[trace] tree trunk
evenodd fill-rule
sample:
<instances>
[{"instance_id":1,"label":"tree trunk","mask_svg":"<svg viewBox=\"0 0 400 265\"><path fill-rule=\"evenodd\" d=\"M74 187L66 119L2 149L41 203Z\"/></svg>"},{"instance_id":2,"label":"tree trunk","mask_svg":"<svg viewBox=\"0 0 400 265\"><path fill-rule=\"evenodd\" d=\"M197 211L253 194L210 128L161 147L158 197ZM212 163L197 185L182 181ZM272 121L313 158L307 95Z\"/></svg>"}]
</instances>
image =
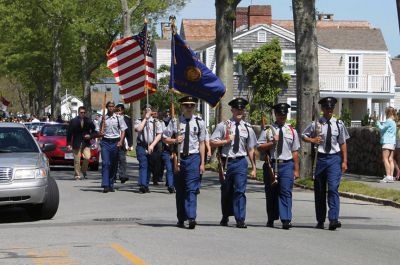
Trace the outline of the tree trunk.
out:
<instances>
[{"instance_id":1,"label":"tree trunk","mask_svg":"<svg viewBox=\"0 0 400 265\"><path fill-rule=\"evenodd\" d=\"M397 10L398 19L399 33L400 31L400 0L396 0Z\"/></svg>"},{"instance_id":2,"label":"tree trunk","mask_svg":"<svg viewBox=\"0 0 400 265\"><path fill-rule=\"evenodd\" d=\"M83 89L83 103L86 108L87 112L89 115L90 118L92 113L91 102L90 79L88 56L88 47L87 42L88 44L87 36L85 33L81 33L81 45L80 49L81 59L81 77Z\"/></svg>"},{"instance_id":3,"label":"tree trunk","mask_svg":"<svg viewBox=\"0 0 400 265\"><path fill-rule=\"evenodd\" d=\"M218 122L229 119L231 115L230 107L228 103L233 97L233 48L232 50L233 42L233 23L235 16L235 11L240 0L215 0L216 14L216 51L215 49L216 57L216 74L226 86L226 92L219 105L218 110Z\"/></svg>"},{"instance_id":4,"label":"tree trunk","mask_svg":"<svg viewBox=\"0 0 400 265\"><path fill-rule=\"evenodd\" d=\"M299 133L302 133L306 127L311 123L312 115L312 108L311 110L313 96L315 96L315 100L318 101L319 96L318 67L318 51L316 35L316 25L315 0L292 0L295 35L296 57L296 78L298 110L297 113L297 129ZM312 164L311 161L311 144L303 143L300 150L300 168L302 177L311 177Z\"/></svg>"},{"instance_id":5,"label":"tree trunk","mask_svg":"<svg viewBox=\"0 0 400 265\"><path fill-rule=\"evenodd\" d=\"M124 37L127 37L133 35L132 33L131 24L131 16L133 12L138 6L140 3L140 1L136 1L136 5L130 8L129 9L127 0L120 0L121 2L122 9L123 23L124 33ZM139 118L141 110L140 109L140 101L136 101L136 102L130 104L130 109L132 121L132 128L134 127L135 119ZM136 146L136 133L137 132L133 131L133 145Z\"/></svg>"},{"instance_id":6,"label":"tree trunk","mask_svg":"<svg viewBox=\"0 0 400 265\"><path fill-rule=\"evenodd\" d=\"M59 26L55 26L53 38L54 51L53 58L53 65L52 90L51 111L51 115L54 119L58 117L61 113L61 100L59 94L61 90L61 75L62 71L61 66L61 31Z\"/></svg>"}]
</instances>

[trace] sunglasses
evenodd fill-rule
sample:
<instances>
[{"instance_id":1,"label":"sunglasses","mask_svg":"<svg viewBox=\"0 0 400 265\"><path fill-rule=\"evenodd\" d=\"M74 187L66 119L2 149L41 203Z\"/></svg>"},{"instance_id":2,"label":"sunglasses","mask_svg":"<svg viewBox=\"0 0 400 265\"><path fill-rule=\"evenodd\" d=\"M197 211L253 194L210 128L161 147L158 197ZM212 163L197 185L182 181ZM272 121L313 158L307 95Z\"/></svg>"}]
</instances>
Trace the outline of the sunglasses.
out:
<instances>
[{"instance_id":1,"label":"sunglasses","mask_svg":"<svg viewBox=\"0 0 400 265\"><path fill-rule=\"evenodd\" d=\"M181 104L184 106L190 108L195 106L195 104Z\"/></svg>"},{"instance_id":2,"label":"sunglasses","mask_svg":"<svg viewBox=\"0 0 400 265\"><path fill-rule=\"evenodd\" d=\"M87 112L80 112L80 114L85 114Z\"/></svg>"}]
</instances>

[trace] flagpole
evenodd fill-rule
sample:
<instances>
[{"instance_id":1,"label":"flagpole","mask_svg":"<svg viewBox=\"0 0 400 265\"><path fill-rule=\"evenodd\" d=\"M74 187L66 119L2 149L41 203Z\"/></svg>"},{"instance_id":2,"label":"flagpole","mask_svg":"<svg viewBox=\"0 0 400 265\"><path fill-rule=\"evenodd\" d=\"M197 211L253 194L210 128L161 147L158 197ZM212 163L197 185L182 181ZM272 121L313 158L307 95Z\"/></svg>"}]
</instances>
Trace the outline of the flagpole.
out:
<instances>
[{"instance_id":1,"label":"flagpole","mask_svg":"<svg viewBox=\"0 0 400 265\"><path fill-rule=\"evenodd\" d=\"M144 52L144 61L145 77L144 88L146 95L146 108L149 104L149 92L147 84L147 75L146 71L147 67L147 60L148 46L147 48L148 36L147 24L148 22L146 16L144 19L144 23L146 28L145 35Z\"/></svg>"}]
</instances>

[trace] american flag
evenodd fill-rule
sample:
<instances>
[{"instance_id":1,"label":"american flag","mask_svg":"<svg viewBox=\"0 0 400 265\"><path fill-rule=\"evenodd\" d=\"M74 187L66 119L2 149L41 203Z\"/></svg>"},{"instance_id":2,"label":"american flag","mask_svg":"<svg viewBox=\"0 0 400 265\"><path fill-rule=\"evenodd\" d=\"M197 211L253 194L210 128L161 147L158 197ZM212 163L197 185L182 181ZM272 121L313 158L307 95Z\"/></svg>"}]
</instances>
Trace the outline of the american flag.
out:
<instances>
[{"instance_id":1,"label":"american flag","mask_svg":"<svg viewBox=\"0 0 400 265\"><path fill-rule=\"evenodd\" d=\"M122 96L124 103L130 103L141 99L146 96L147 91L150 93L156 92L156 88L155 69L151 52L150 42L147 36L147 26L145 23L143 30L137 35L124 38L113 43L107 53L108 61L107 66L112 72L120 89L120 93ZM145 50L147 50L147 53L145 57Z\"/></svg>"}]
</instances>

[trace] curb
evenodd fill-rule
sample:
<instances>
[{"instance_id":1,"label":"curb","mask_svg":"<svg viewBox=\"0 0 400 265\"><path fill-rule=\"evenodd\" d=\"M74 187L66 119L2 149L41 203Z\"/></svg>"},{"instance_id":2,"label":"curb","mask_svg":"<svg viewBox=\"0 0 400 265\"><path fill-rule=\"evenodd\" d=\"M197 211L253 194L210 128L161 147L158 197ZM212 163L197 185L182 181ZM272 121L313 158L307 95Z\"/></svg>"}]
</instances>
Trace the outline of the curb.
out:
<instances>
[{"instance_id":1,"label":"curb","mask_svg":"<svg viewBox=\"0 0 400 265\"><path fill-rule=\"evenodd\" d=\"M340 196L347 198L353 199L381 204L385 206L390 206L396 208L400 208L400 203L395 202L390 200L373 197L359 194L346 192L341 192L339 191ZM310 188L300 184L294 183L294 186L304 189L309 190L315 190L312 188Z\"/></svg>"}]
</instances>

